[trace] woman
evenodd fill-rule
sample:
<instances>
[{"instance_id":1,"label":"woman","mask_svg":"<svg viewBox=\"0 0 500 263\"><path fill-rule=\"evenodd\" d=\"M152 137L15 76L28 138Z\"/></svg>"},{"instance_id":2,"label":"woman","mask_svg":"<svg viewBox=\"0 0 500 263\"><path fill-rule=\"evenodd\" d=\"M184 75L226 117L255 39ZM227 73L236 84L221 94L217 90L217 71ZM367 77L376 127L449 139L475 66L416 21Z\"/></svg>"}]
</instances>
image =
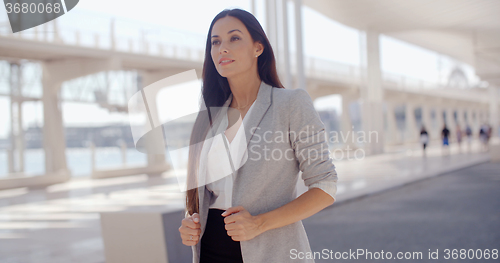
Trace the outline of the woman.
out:
<instances>
[{"instance_id":1,"label":"woman","mask_svg":"<svg viewBox=\"0 0 500 263\"><path fill-rule=\"evenodd\" d=\"M420 142L422 143L423 149L423 154L425 157L426 153L426 148L429 141L429 137L424 125L422 125L420 133Z\"/></svg>"},{"instance_id":2,"label":"woman","mask_svg":"<svg viewBox=\"0 0 500 263\"><path fill-rule=\"evenodd\" d=\"M450 132L446 125L445 123L441 132L441 136L443 144L442 149L442 153L445 154L449 154L449 140ZM444 149L446 149L446 152L444 152Z\"/></svg>"},{"instance_id":3,"label":"woman","mask_svg":"<svg viewBox=\"0 0 500 263\"><path fill-rule=\"evenodd\" d=\"M278 78L273 51L261 26L253 15L241 9L226 10L214 17L208 32L203 70L203 80L202 95L209 117L199 114L194 126L191 138L188 166L188 182L195 182L188 190L186 196L186 216L179 229L183 244L193 247L193 262L285 262L301 253L310 252L309 242L301 221L335 202L337 176L327 145L324 126L319 117L307 92L302 89L292 90L284 89ZM210 182L207 178L216 176L221 163L213 148L227 149L232 171L220 180ZM297 197L296 188L299 172L309 190ZM234 150L233 142L245 146L244 158L240 156L241 148ZM212 144L200 143L208 138L212 140ZM298 262L314 262L314 259L304 259ZM232 111L237 111L237 118L233 118ZM233 161L246 160L239 163Z\"/></svg>"}]
</instances>

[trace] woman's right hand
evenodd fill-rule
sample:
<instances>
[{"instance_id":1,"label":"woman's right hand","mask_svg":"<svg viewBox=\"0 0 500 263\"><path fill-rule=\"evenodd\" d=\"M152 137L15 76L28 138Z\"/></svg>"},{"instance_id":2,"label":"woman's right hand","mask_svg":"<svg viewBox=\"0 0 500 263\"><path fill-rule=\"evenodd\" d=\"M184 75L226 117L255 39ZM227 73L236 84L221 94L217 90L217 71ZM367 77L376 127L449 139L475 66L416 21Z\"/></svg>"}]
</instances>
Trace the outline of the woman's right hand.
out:
<instances>
[{"instance_id":1,"label":"woman's right hand","mask_svg":"<svg viewBox=\"0 0 500 263\"><path fill-rule=\"evenodd\" d=\"M201 224L199 223L200 219L199 213L195 213L191 216L189 216L183 219L180 228L179 226L179 231L181 236L182 242L184 245L191 246L195 245L198 243L201 232Z\"/></svg>"}]
</instances>

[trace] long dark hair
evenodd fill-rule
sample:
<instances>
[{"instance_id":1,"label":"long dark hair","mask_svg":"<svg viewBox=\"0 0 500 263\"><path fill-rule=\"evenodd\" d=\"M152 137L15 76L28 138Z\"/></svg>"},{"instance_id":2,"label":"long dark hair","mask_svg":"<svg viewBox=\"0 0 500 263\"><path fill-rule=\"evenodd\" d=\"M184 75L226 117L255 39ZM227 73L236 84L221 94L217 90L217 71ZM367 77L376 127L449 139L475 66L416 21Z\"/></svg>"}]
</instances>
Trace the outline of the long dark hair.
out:
<instances>
[{"instance_id":1,"label":"long dark hair","mask_svg":"<svg viewBox=\"0 0 500 263\"><path fill-rule=\"evenodd\" d=\"M284 88L279 79L276 68L276 63L273 50L265 33L262 27L256 18L250 13L241 9L224 9L212 20L207 37L204 61L202 75L202 98L208 110L212 107L222 107L231 94L230 87L227 78L221 76L218 72L213 62L211 55L211 36L213 27L216 21L224 17L229 16L237 18L245 25L251 36L254 42L259 41L264 47L263 52L258 58L258 73L261 80L272 87L280 88ZM188 186L190 182L196 182L197 178L199 160L201 151L202 143L207 134L211 123L211 121L206 112L198 115L194 125L190 140L189 154L187 175L188 177ZM188 187L186 193L186 208L189 215L199 212L198 187ZM215 115L209 113L208 115Z\"/></svg>"}]
</instances>

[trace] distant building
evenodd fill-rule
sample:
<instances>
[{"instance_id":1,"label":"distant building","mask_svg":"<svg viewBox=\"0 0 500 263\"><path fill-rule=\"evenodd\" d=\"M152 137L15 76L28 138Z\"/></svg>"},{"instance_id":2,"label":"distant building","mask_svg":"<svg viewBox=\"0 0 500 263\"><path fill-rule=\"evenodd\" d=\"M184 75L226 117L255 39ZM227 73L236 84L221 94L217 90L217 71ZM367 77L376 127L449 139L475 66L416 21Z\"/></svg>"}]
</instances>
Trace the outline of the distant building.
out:
<instances>
[{"instance_id":1,"label":"distant building","mask_svg":"<svg viewBox=\"0 0 500 263\"><path fill-rule=\"evenodd\" d=\"M93 142L96 147L115 147L120 146L120 141L125 142L128 148L134 148L135 146L130 125L124 124L116 124L97 127L65 127L66 147L71 148L84 148L89 147L89 142ZM171 131L169 138L173 143L178 144L188 145L189 141L189 137L192 127L189 123L179 122L170 122L164 125L164 130ZM42 127L29 127L25 132L25 148L29 149L36 148L43 148L43 131ZM9 137L5 139L0 139L0 149L4 149L9 148L11 141Z\"/></svg>"}]
</instances>

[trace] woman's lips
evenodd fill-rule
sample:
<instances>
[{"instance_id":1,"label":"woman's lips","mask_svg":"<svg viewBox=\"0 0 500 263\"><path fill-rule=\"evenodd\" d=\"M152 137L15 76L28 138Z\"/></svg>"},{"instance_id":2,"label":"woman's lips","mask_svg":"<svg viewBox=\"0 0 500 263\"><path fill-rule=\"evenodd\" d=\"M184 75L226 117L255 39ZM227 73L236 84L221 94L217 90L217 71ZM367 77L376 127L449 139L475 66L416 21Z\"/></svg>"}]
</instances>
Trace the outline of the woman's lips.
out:
<instances>
[{"instance_id":1,"label":"woman's lips","mask_svg":"<svg viewBox=\"0 0 500 263\"><path fill-rule=\"evenodd\" d=\"M230 61L226 60L224 62L223 60L220 64L221 66L230 64L231 63L235 61L233 60L228 60Z\"/></svg>"}]
</instances>

